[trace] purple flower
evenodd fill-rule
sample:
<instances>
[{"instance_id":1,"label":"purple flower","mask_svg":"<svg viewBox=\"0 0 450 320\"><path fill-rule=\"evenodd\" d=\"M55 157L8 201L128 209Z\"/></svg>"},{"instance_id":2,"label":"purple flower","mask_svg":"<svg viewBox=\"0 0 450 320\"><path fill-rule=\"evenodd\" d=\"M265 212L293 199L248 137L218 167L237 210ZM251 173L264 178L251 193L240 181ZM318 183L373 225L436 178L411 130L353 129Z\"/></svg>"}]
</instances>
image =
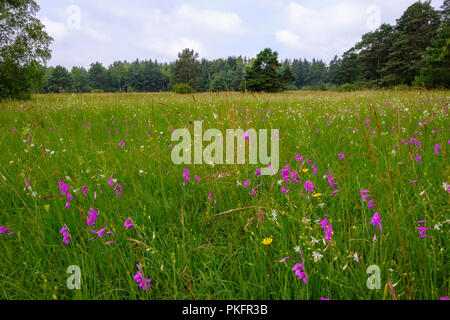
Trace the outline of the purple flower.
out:
<instances>
[{"instance_id":1,"label":"purple flower","mask_svg":"<svg viewBox=\"0 0 450 320\"><path fill-rule=\"evenodd\" d=\"M368 201L368 208L369 210L376 207L373 203L374 201L374 199L372 199Z\"/></svg>"},{"instance_id":2,"label":"purple flower","mask_svg":"<svg viewBox=\"0 0 450 320\"><path fill-rule=\"evenodd\" d=\"M429 228L425 227L420 226L418 227L417 228L418 231L419 229L420 239L424 238L428 238L431 236L427 235L424 235L424 234L428 229ZM426 221L422 220L423 221L418 221L418 224L426 223Z\"/></svg>"},{"instance_id":3,"label":"purple flower","mask_svg":"<svg viewBox=\"0 0 450 320\"><path fill-rule=\"evenodd\" d=\"M135 225L133 224L132 223L130 219L129 219L127 220L126 221L124 225L127 229L129 229Z\"/></svg>"},{"instance_id":4,"label":"purple flower","mask_svg":"<svg viewBox=\"0 0 450 320\"><path fill-rule=\"evenodd\" d=\"M306 284L307 282L307 276L304 269L303 265L300 263L298 263L294 265L293 270L295 271L295 275Z\"/></svg>"},{"instance_id":5,"label":"purple flower","mask_svg":"<svg viewBox=\"0 0 450 320\"><path fill-rule=\"evenodd\" d=\"M419 163L423 164L421 161L422 155L418 154L416 154L415 161L419 162Z\"/></svg>"},{"instance_id":6,"label":"purple flower","mask_svg":"<svg viewBox=\"0 0 450 320\"><path fill-rule=\"evenodd\" d=\"M284 258L279 261L279 263L283 263L287 261L289 258L290 260L290 256L288 256Z\"/></svg>"},{"instance_id":7,"label":"purple flower","mask_svg":"<svg viewBox=\"0 0 450 320\"><path fill-rule=\"evenodd\" d=\"M362 199L363 197L363 202L366 202L368 197L370 197L370 191L368 190L361 190L360 192Z\"/></svg>"},{"instance_id":8,"label":"purple flower","mask_svg":"<svg viewBox=\"0 0 450 320\"><path fill-rule=\"evenodd\" d=\"M88 191L87 186L82 186L81 189L83 191L83 195L86 195Z\"/></svg>"},{"instance_id":9,"label":"purple flower","mask_svg":"<svg viewBox=\"0 0 450 320\"><path fill-rule=\"evenodd\" d=\"M434 147L434 154L438 155L439 154L438 150L442 148L441 147L439 144L436 144Z\"/></svg>"},{"instance_id":10,"label":"purple flower","mask_svg":"<svg viewBox=\"0 0 450 320\"><path fill-rule=\"evenodd\" d=\"M380 228L380 232L382 232L382 225L381 227L382 220L380 218L378 211L377 211L371 219L370 225L371 223L374 227L377 226Z\"/></svg>"},{"instance_id":11,"label":"purple flower","mask_svg":"<svg viewBox=\"0 0 450 320\"><path fill-rule=\"evenodd\" d=\"M255 173L258 178L261 174L261 168L260 170L259 168L255 170Z\"/></svg>"},{"instance_id":12,"label":"purple flower","mask_svg":"<svg viewBox=\"0 0 450 320\"><path fill-rule=\"evenodd\" d=\"M314 187L313 183L309 180L305 182L304 186L306 190L307 194L309 190L310 191L311 191L312 194L314 194Z\"/></svg>"},{"instance_id":13,"label":"purple flower","mask_svg":"<svg viewBox=\"0 0 450 320\"><path fill-rule=\"evenodd\" d=\"M96 210L91 208L89 212L88 211L87 225L90 226L94 226L96 221L98 217L98 212Z\"/></svg>"},{"instance_id":14,"label":"purple flower","mask_svg":"<svg viewBox=\"0 0 450 320\"><path fill-rule=\"evenodd\" d=\"M62 241L67 244L70 244L70 241L71 237L69 233L69 230L65 224L64 227L61 229L59 233L63 234L63 236L64 236Z\"/></svg>"},{"instance_id":15,"label":"purple flower","mask_svg":"<svg viewBox=\"0 0 450 320\"><path fill-rule=\"evenodd\" d=\"M113 190L114 191L116 191L116 195L120 197L121 197L121 195L120 191L124 190L123 189L123 188L120 184L116 184Z\"/></svg>"},{"instance_id":16,"label":"purple flower","mask_svg":"<svg viewBox=\"0 0 450 320\"><path fill-rule=\"evenodd\" d=\"M122 140L119 144L120 147L124 148L125 146L125 142L123 141Z\"/></svg>"},{"instance_id":17,"label":"purple flower","mask_svg":"<svg viewBox=\"0 0 450 320\"><path fill-rule=\"evenodd\" d=\"M283 186L282 187L282 192L283 194L287 194L289 192L291 191Z\"/></svg>"},{"instance_id":18,"label":"purple flower","mask_svg":"<svg viewBox=\"0 0 450 320\"><path fill-rule=\"evenodd\" d=\"M149 289L149 285L151 282L151 280L150 279L146 279L141 271L141 270L138 270L138 271L134 277L132 278L136 281L140 288L142 288L144 291L148 291ZM139 265L136 265L138 269L141 269Z\"/></svg>"},{"instance_id":19,"label":"purple flower","mask_svg":"<svg viewBox=\"0 0 450 320\"><path fill-rule=\"evenodd\" d=\"M6 234L8 230L9 229L5 226L1 226L0 229L0 234L2 234L6 235Z\"/></svg>"},{"instance_id":20,"label":"purple flower","mask_svg":"<svg viewBox=\"0 0 450 320\"><path fill-rule=\"evenodd\" d=\"M344 153L339 153L338 155L341 161L342 160L343 160L345 156Z\"/></svg>"},{"instance_id":21,"label":"purple flower","mask_svg":"<svg viewBox=\"0 0 450 320\"><path fill-rule=\"evenodd\" d=\"M103 238L104 233L107 229L108 228L104 228L98 231L96 231L91 229L90 231L97 234L99 238Z\"/></svg>"}]
</instances>

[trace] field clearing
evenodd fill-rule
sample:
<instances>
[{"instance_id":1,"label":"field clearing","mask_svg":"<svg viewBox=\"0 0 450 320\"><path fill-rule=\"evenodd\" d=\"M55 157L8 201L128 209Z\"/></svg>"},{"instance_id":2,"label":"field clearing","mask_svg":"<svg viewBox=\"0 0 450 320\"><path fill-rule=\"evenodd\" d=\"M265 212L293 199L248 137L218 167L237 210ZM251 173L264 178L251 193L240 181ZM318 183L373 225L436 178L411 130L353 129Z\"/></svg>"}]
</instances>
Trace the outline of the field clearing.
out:
<instances>
[{"instance_id":1,"label":"field clearing","mask_svg":"<svg viewBox=\"0 0 450 320\"><path fill-rule=\"evenodd\" d=\"M167 93L137 94L81 94L35 95L31 101L0 102L0 226L9 229L0 235L0 299L322 299L437 299L449 296L449 166L447 150L450 142L448 107L450 91L380 91L343 93L298 91L275 94L210 93L187 95ZM257 176L258 165L174 165L171 159L171 131L180 128L192 129L195 120L203 120L203 129L280 129L280 171L274 176ZM68 267L75 265L81 269L81 290L69 290L66 285ZM377 265L380 271L380 289L369 290L367 267ZM140 287L134 278L139 270L150 281L147 291ZM71 243L65 243L60 232L66 225Z\"/></svg>"}]
</instances>

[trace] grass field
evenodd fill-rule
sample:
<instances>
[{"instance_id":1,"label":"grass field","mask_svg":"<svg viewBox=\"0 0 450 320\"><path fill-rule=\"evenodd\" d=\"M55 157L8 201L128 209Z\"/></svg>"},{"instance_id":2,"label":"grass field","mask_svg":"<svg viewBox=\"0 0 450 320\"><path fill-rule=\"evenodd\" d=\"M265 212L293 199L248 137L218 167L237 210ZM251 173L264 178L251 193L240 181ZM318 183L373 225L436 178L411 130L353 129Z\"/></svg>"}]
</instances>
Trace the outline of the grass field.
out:
<instances>
[{"instance_id":1,"label":"grass field","mask_svg":"<svg viewBox=\"0 0 450 320\"><path fill-rule=\"evenodd\" d=\"M349 93L312 92L290 92L279 94L248 94L236 93L176 95L170 93L144 94L37 95L27 102L2 102L0 106L0 228L0 299L196 299L438 299L449 296L449 166L447 150L450 142L448 109L449 91L368 91ZM256 176L257 165L173 165L171 158L171 131L180 128L192 128L195 120L204 120L203 128L280 129L280 168L290 167L274 176ZM68 290L66 282L71 275L65 271L71 265L79 266L81 273L81 290ZM367 268L372 265L380 267L380 289L369 289ZM65 225L71 241L60 232ZM142 276L151 283L139 287ZM314 192L304 186L306 182L314 184Z\"/></svg>"}]
</instances>

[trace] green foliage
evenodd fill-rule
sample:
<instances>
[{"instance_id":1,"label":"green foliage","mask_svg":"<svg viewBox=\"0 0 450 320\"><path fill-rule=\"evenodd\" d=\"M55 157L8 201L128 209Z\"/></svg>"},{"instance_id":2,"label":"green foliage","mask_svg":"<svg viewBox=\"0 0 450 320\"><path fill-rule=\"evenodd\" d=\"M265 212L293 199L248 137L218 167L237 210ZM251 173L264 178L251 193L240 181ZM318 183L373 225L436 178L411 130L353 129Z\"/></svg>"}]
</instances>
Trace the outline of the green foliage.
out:
<instances>
[{"instance_id":1,"label":"green foliage","mask_svg":"<svg viewBox=\"0 0 450 320\"><path fill-rule=\"evenodd\" d=\"M178 59L175 63L173 67L171 82L170 86L172 87L177 84L189 84L193 89L197 91L201 91L202 87L202 80L200 63L198 61L199 54L187 48L178 54Z\"/></svg>"},{"instance_id":2,"label":"green foliage","mask_svg":"<svg viewBox=\"0 0 450 320\"><path fill-rule=\"evenodd\" d=\"M411 85L413 81L423 65L422 56L425 52L427 47L431 45L432 39L436 36L440 23L439 15L432 7L429 1L422 2L418 1L409 7L397 22L396 31L390 52L388 61L383 71L385 78L384 83L391 85L402 84Z\"/></svg>"},{"instance_id":3,"label":"green foliage","mask_svg":"<svg viewBox=\"0 0 450 320\"><path fill-rule=\"evenodd\" d=\"M32 90L36 90L41 85L44 74L43 70L39 66L40 63L45 63L50 57L50 52L49 45L53 39L46 33L43 25L36 17L39 7L34 0L10 0L0 2L0 99L13 98L27 98Z\"/></svg>"},{"instance_id":4,"label":"green foliage","mask_svg":"<svg viewBox=\"0 0 450 320\"><path fill-rule=\"evenodd\" d=\"M249 91L277 92L282 90L283 86L281 76L278 72L278 68L281 66L278 60L278 53L266 48L258 54L254 62L247 67L246 72L246 86Z\"/></svg>"},{"instance_id":5,"label":"green foliage","mask_svg":"<svg viewBox=\"0 0 450 320\"><path fill-rule=\"evenodd\" d=\"M450 22L444 22L441 27L438 35L434 38L430 47L428 47L423 57L423 66L420 71L420 74L416 77L415 85L424 86L428 88L437 88L441 87L446 88L450 88Z\"/></svg>"},{"instance_id":6,"label":"green foliage","mask_svg":"<svg viewBox=\"0 0 450 320\"><path fill-rule=\"evenodd\" d=\"M190 94L194 92L193 88L188 84L178 83L180 84L177 84L172 87L172 91L179 94Z\"/></svg>"},{"instance_id":7,"label":"green foliage","mask_svg":"<svg viewBox=\"0 0 450 320\"><path fill-rule=\"evenodd\" d=\"M46 85L48 92L59 93L65 92L71 90L72 82L71 76L67 69L61 66L55 66L57 67L53 68L49 78L46 81Z\"/></svg>"}]
</instances>

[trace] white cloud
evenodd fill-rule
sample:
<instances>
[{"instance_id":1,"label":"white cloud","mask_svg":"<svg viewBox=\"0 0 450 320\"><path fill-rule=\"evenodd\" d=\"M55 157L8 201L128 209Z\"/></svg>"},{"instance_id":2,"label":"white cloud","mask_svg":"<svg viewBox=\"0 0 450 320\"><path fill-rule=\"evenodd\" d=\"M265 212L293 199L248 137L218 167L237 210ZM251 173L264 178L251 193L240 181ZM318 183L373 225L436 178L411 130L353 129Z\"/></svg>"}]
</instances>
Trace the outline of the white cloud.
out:
<instances>
[{"instance_id":1,"label":"white cloud","mask_svg":"<svg viewBox=\"0 0 450 320\"><path fill-rule=\"evenodd\" d=\"M188 38L183 37L183 38L176 39L171 41L152 41L143 44L144 48L162 55L168 55L173 58L176 58L178 53L182 51L183 49L188 48L192 49L196 52L200 52L204 55L207 53L202 43L193 40Z\"/></svg>"},{"instance_id":2,"label":"white cloud","mask_svg":"<svg viewBox=\"0 0 450 320\"><path fill-rule=\"evenodd\" d=\"M60 22L54 21L46 17L42 17L40 20L45 27L45 29L49 35L53 37L55 41L63 41L68 35L68 30L65 24Z\"/></svg>"},{"instance_id":3,"label":"white cloud","mask_svg":"<svg viewBox=\"0 0 450 320\"><path fill-rule=\"evenodd\" d=\"M360 38L362 34L369 31L366 26L367 14L367 6L359 1L351 0L349 1L342 1L329 5L313 8L305 7L295 2L289 3L285 11L286 19L283 29L278 30L275 34L276 41L298 53L296 56L301 56L314 57L326 60L330 60L335 53L339 55L354 45Z\"/></svg>"}]
</instances>

